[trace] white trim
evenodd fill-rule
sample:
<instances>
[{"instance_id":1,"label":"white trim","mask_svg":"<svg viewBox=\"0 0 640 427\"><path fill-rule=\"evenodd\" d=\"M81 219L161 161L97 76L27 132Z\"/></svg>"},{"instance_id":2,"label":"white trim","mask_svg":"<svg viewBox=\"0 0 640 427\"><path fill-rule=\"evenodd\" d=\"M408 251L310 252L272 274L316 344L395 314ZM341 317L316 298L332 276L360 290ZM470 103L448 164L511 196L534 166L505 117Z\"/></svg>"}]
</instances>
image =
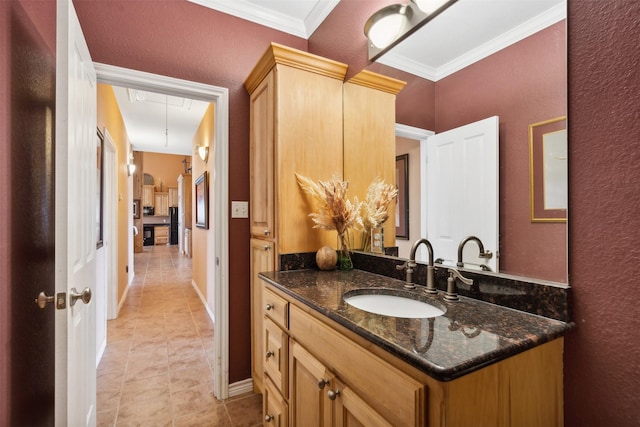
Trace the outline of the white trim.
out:
<instances>
[{"instance_id":1,"label":"white trim","mask_svg":"<svg viewBox=\"0 0 640 427\"><path fill-rule=\"evenodd\" d=\"M232 397L244 394L253 392L253 380L251 378L236 382L229 385L229 397Z\"/></svg>"},{"instance_id":2,"label":"white trim","mask_svg":"<svg viewBox=\"0 0 640 427\"><path fill-rule=\"evenodd\" d=\"M107 149L112 155L113 164L105 165L103 171L105 179L105 192L104 196L105 204L104 219L108 236L106 236L105 265L107 275L106 280L106 287L107 309L105 314L107 319L115 319L119 311L118 303L117 244L117 231L118 227L117 204L117 148L107 128L103 127L104 147L106 153ZM110 157L105 155L105 161ZM107 183L108 178L111 182ZM109 194L106 193L111 190Z\"/></svg>"},{"instance_id":3,"label":"white trim","mask_svg":"<svg viewBox=\"0 0 640 427\"><path fill-rule=\"evenodd\" d=\"M101 360L103 356L106 349L107 343L107 341L106 336L105 336L97 352L96 357L96 368L98 367Z\"/></svg>"},{"instance_id":4,"label":"white trim","mask_svg":"<svg viewBox=\"0 0 640 427\"><path fill-rule=\"evenodd\" d=\"M191 283L193 288L203 304L211 320L214 324L215 326L215 315L208 304L205 297L204 296L201 292L196 282L192 279Z\"/></svg>"},{"instance_id":5,"label":"white trim","mask_svg":"<svg viewBox=\"0 0 640 427\"><path fill-rule=\"evenodd\" d=\"M230 0L187 0L193 3L252 22L306 39L308 39L335 7L339 2L339 0L316 0L316 4L310 13L303 19L297 19L291 15L285 13L281 13L271 8L265 7L250 1L242 0L228 1Z\"/></svg>"},{"instance_id":6,"label":"white trim","mask_svg":"<svg viewBox=\"0 0 640 427\"><path fill-rule=\"evenodd\" d=\"M396 136L418 140L420 145L420 211L422 214L420 220L420 236L427 238L427 202L426 185L427 168L427 141L429 137L435 135L435 132L433 131L396 123L395 128L395 134ZM426 256L423 251L419 253L418 261L426 261Z\"/></svg>"},{"instance_id":7,"label":"white trim","mask_svg":"<svg viewBox=\"0 0 640 427\"><path fill-rule=\"evenodd\" d=\"M228 175L229 115L229 90L225 88L194 82L94 62L98 82L101 83L144 90L211 102L215 104L216 116L214 134L215 142L214 167L212 175L214 221L213 232L215 242L217 262L214 277L210 278L215 285L213 313L216 313L219 321L215 322L214 343L215 352L214 381L214 395L222 401L228 397L229 334L228 329L228 299L228 269Z\"/></svg>"},{"instance_id":8,"label":"white trim","mask_svg":"<svg viewBox=\"0 0 640 427\"><path fill-rule=\"evenodd\" d=\"M117 312L119 313L125 302L130 288L131 286L132 281L128 283L118 304Z\"/></svg>"},{"instance_id":9,"label":"white trim","mask_svg":"<svg viewBox=\"0 0 640 427\"><path fill-rule=\"evenodd\" d=\"M437 68L426 66L409 58L389 52L377 61L384 64L435 82L448 76L536 33L567 18L566 3L561 3L511 30L499 36Z\"/></svg>"}]
</instances>

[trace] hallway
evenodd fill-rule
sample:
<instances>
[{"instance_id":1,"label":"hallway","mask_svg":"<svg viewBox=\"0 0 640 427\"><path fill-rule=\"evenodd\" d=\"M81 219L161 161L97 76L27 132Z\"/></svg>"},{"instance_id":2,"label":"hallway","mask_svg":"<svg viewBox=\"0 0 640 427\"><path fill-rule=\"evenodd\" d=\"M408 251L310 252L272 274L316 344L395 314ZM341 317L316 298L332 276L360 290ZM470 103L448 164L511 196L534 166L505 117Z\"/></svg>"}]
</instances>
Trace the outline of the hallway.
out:
<instances>
[{"instance_id":1,"label":"hallway","mask_svg":"<svg viewBox=\"0 0 640 427\"><path fill-rule=\"evenodd\" d=\"M213 325L200 299L191 284L191 259L179 255L175 246L146 246L142 254L135 254L135 277L117 319L107 322L108 346L97 370L97 426L223 426L261 426L261 395L249 394L235 397L223 402L213 396Z\"/></svg>"}]
</instances>

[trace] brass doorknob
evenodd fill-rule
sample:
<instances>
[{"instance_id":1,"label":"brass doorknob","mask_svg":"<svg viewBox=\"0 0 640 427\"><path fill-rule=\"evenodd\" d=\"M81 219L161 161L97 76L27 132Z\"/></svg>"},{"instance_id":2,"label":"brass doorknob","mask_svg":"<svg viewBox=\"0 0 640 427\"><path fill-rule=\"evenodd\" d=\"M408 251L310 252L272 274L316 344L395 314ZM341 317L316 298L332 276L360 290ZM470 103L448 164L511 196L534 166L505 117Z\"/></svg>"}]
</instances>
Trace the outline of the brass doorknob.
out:
<instances>
[{"instance_id":1,"label":"brass doorknob","mask_svg":"<svg viewBox=\"0 0 640 427\"><path fill-rule=\"evenodd\" d=\"M78 292L78 291L75 287L71 289L70 294L70 306L74 306L77 300L80 299L84 304L88 304L91 300L92 296L92 294L91 290L87 287L84 288L82 292Z\"/></svg>"}]
</instances>

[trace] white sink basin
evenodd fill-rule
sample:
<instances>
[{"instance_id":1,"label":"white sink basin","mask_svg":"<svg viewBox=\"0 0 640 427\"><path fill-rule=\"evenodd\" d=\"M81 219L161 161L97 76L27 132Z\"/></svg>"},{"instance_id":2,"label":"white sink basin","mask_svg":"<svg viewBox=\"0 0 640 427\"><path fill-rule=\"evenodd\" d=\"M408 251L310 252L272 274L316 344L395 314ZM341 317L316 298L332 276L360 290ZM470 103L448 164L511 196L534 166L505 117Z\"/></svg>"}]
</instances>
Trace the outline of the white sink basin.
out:
<instances>
[{"instance_id":1,"label":"white sink basin","mask_svg":"<svg viewBox=\"0 0 640 427\"><path fill-rule=\"evenodd\" d=\"M371 293L362 293L362 291L349 291L343 297L344 301L349 305L368 312L387 316L403 318L431 318L443 315L445 311L427 303L403 296L387 294Z\"/></svg>"}]
</instances>

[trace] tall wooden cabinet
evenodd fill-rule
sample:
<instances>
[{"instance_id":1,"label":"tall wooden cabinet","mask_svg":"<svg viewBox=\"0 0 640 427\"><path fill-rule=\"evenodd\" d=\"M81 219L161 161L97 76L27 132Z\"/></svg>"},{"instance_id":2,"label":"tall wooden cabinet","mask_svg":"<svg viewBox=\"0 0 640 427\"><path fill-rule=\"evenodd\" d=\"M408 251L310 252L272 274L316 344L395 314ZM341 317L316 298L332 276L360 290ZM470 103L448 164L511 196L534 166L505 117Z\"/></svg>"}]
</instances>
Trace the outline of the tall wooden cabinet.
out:
<instances>
[{"instance_id":1,"label":"tall wooden cabinet","mask_svg":"<svg viewBox=\"0 0 640 427\"><path fill-rule=\"evenodd\" d=\"M405 82L364 70L352 77L344 84L343 107L344 138L343 142L344 154L344 179L349 182L349 193L351 197L357 196L359 200L365 200L369 184L378 177L383 179L388 184L396 185L395 142L395 105L396 95L405 87ZM395 246L395 202L388 205L389 219L384 225L384 246ZM354 237L354 247L361 247L361 236L357 234Z\"/></svg>"},{"instance_id":2,"label":"tall wooden cabinet","mask_svg":"<svg viewBox=\"0 0 640 427\"><path fill-rule=\"evenodd\" d=\"M279 268L279 254L314 252L324 245L336 246L336 233L314 229L308 214L314 209L298 186L295 174L299 173L315 180L328 180L335 174L342 175L342 86L347 66L340 63L276 44L272 42L244 83L250 95L250 198L251 262L251 295L253 307L261 307L261 285L257 275L260 271L271 271ZM264 345L262 341L263 321L261 315L255 314L252 320L252 343L254 384L257 391L262 391L262 361L264 357ZM269 254L264 254L264 247L269 247Z\"/></svg>"},{"instance_id":3,"label":"tall wooden cabinet","mask_svg":"<svg viewBox=\"0 0 640 427\"><path fill-rule=\"evenodd\" d=\"M143 185L142 190L142 203L144 207L154 207L155 205L155 200L154 196L155 190L153 185Z\"/></svg>"}]
</instances>

